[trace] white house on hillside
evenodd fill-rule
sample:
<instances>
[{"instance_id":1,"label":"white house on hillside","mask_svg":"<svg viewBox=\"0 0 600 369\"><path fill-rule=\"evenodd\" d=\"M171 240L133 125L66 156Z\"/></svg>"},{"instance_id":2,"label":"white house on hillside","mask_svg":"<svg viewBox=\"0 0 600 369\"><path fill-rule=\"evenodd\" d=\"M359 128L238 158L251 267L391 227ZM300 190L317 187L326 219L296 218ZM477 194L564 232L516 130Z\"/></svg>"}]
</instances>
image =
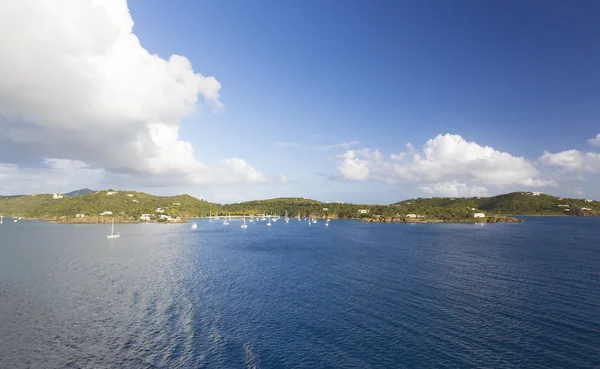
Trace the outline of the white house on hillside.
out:
<instances>
[{"instance_id":1,"label":"white house on hillside","mask_svg":"<svg viewBox=\"0 0 600 369\"><path fill-rule=\"evenodd\" d=\"M63 197L63 195L61 194L55 194L57 193L53 194L53 199L62 199Z\"/></svg>"},{"instance_id":2,"label":"white house on hillside","mask_svg":"<svg viewBox=\"0 0 600 369\"><path fill-rule=\"evenodd\" d=\"M83 218L86 216L83 214L76 214L76 218Z\"/></svg>"},{"instance_id":3,"label":"white house on hillside","mask_svg":"<svg viewBox=\"0 0 600 369\"><path fill-rule=\"evenodd\" d=\"M584 207L580 209L583 211L590 211L593 209Z\"/></svg>"},{"instance_id":4,"label":"white house on hillside","mask_svg":"<svg viewBox=\"0 0 600 369\"><path fill-rule=\"evenodd\" d=\"M362 209L358 210L358 213L360 214L364 214L368 213L368 210L366 209Z\"/></svg>"},{"instance_id":5,"label":"white house on hillside","mask_svg":"<svg viewBox=\"0 0 600 369\"><path fill-rule=\"evenodd\" d=\"M586 199L585 202L590 203L594 201L590 199Z\"/></svg>"},{"instance_id":6,"label":"white house on hillside","mask_svg":"<svg viewBox=\"0 0 600 369\"><path fill-rule=\"evenodd\" d=\"M532 195L535 196L539 196L543 193L541 192L532 192Z\"/></svg>"},{"instance_id":7,"label":"white house on hillside","mask_svg":"<svg viewBox=\"0 0 600 369\"><path fill-rule=\"evenodd\" d=\"M140 217L140 221L150 221L151 219L151 214L142 214Z\"/></svg>"},{"instance_id":8,"label":"white house on hillside","mask_svg":"<svg viewBox=\"0 0 600 369\"><path fill-rule=\"evenodd\" d=\"M107 196L111 196L116 194L119 192L115 191L108 191L107 194Z\"/></svg>"},{"instance_id":9,"label":"white house on hillside","mask_svg":"<svg viewBox=\"0 0 600 369\"><path fill-rule=\"evenodd\" d=\"M131 194L127 194L128 197L132 197L135 195Z\"/></svg>"},{"instance_id":10,"label":"white house on hillside","mask_svg":"<svg viewBox=\"0 0 600 369\"><path fill-rule=\"evenodd\" d=\"M412 213L408 214L406 214L406 218L417 218L417 215Z\"/></svg>"},{"instance_id":11,"label":"white house on hillside","mask_svg":"<svg viewBox=\"0 0 600 369\"><path fill-rule=\"evenodd\" d=\"M164 213L164 210L162 208L158 208L154 211L157 213Z\"/></svg>"},{"instance_id":12,"label":"white house on hillside","mask_svg":"<svg viewBox=\"0 0 600 369\"><path fill-rule=\"evenodd\" d=\"M472 215L476 218L483 218L485 217L485 213L475 213Z\"/></svg>"},{"instance_id":13,"label":"white house on hillside","mask_svg":"<svg viewBox=\"0 0 600 369\"><path fill-rule=\"evenodd\" d=\"M110 215L114 214L110 211L105 211L101 213L98 214L102 216L106 215Z\"/></svg>"}]
</instances>

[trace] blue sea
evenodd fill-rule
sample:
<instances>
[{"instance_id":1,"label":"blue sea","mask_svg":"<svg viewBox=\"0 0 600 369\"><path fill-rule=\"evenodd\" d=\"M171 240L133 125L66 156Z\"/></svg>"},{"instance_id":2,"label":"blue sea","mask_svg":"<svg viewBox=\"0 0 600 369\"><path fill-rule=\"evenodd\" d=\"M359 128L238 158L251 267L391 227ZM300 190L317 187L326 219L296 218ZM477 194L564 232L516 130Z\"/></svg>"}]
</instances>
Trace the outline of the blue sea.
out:
<instances>
[{"instance_id":1,"label":"blue sea","mask_svg":"<svg viewBox=\"0 0 600 369\"><path fill-rule=\"evenodd\" d=\"M332 221L328 228L321 222L312 225L292 219L288 225L281 220L268 227L262 222L241 230L239 220L227 225L200 219L194 231L189 224L145 224L115 225L122 238L107 240L108 225L54 225L32 221L13 223L9 217L0 228L0 368L487 368L600 368L600 218L532 217L519 224L371 224L352 221Z\"/></svg>"}]
</instances>

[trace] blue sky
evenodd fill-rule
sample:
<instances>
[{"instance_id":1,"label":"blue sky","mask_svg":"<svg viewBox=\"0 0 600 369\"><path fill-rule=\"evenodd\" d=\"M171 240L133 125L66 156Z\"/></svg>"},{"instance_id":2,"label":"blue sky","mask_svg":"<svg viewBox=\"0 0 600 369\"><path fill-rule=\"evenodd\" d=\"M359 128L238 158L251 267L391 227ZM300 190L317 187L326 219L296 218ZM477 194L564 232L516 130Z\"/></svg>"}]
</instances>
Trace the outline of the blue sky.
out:
<instances>
[{"instance_id":1,"label":"blue sky","mask_svg":"<svg viewBox=\"0 0 600 369\"><path fill-rule=\"evenodd\" d=\"M209 165L225 158L241 158L267 178L263 182L204 185L171 184L152 187L152 193L187 192L213 200L226 202L278 196L304 196L329 201L339 200L385 204L413 196L494 194L515 190L536 190L567 196L600 197L600 190L593 185L600 167L599 148L593 140L600 132L600 21L600 3L588 1L406 1L312 1L292 2L260 1L188 1L128 0L135 35L143 48L167 61L172 54L186 56L195 72L219 80L222 109L200 108L195 115L180 119L179 138L192 144L196 158ZM429 158L422 147L432 138L431 153ZM502 176L476 174L482 167ZM390 159L389 155L403 152L408 159ZM92 161L66 154L62 159ZM410 142L417 152L405 149ZM106 178L93 186L110 183Z\"/></svg>"}]
</instances>

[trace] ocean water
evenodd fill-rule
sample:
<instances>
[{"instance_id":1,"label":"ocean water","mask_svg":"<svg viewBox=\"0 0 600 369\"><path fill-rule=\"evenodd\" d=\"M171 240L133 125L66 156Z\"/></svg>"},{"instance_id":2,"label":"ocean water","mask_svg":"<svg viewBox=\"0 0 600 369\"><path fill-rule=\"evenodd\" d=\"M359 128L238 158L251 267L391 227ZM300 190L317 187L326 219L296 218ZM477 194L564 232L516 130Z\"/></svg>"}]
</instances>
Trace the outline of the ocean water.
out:
<instances>
[{"instance_id":1,"label":"ocean water","mask_svg":"<svg viewBox=\"0 0 600 369\"><path fill-rule=\"evenodd\" d=\"M600 218L537 217L518 224L452 225L369 224L352 221L332 221L330 227L293 220L287 225L281 220L268 227L264 223L250 224L244 231L235 220L228 226L201 219L195 231L188 224L168 225L152 224L116 225L123 237L108 241L106 225L52 225L34 221L6 222L0 226L0 368L419 368L518 367L587 368L600 367Z\"/></svg>"}]
</instances>

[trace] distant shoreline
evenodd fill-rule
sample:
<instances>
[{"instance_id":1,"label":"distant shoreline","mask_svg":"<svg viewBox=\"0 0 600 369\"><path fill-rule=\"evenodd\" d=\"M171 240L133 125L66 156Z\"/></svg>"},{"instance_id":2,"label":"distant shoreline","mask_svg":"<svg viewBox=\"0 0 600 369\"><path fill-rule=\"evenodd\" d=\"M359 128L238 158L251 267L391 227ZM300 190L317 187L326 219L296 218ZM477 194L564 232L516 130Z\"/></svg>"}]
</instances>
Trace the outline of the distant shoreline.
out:
<instances>
[{"instance_id":1,"label":"distant shoreline","mask_svg":"<svg viewBox=\"0 0 600 369\"><path fill-rule=\"evenodd\" d=\"M360 219L361 222L372 223L393 223L416 224L439 223L467 224L484 223L520 223L525 221L514 217L503 217L489 216L491 217L479 218L457 219L445 219L423 218L392 217L366 218Z\"/></svg>"}]
</instances>

